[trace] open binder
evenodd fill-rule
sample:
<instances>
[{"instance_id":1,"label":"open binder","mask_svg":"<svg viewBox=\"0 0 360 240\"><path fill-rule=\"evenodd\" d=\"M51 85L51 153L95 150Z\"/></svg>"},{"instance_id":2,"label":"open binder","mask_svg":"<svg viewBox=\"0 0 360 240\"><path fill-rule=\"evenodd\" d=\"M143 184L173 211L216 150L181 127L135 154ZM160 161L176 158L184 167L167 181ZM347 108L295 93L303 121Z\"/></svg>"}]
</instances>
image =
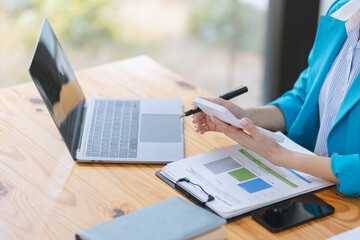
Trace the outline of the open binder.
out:
<instances>
[{"instance_id":1,"label":"open binder","mask_svg":"<svg viewBox=\"0 0 360 240\"><path fill-rule=\"evenodd\" d=\"M224 218L229 222L233 221L248 215L254 210L307 193L311 193L333 185L334 184L310 175L290 169L275 166L255 153L243 148L239 145L234 145L180 160L168 164L161 170L156 172L156 176L164 181L183 195L196 204ZM283 146L289 149L300 152L309 154L313 154L292 141L283 134L285 140Z\"/></svg>"}]
</instances>

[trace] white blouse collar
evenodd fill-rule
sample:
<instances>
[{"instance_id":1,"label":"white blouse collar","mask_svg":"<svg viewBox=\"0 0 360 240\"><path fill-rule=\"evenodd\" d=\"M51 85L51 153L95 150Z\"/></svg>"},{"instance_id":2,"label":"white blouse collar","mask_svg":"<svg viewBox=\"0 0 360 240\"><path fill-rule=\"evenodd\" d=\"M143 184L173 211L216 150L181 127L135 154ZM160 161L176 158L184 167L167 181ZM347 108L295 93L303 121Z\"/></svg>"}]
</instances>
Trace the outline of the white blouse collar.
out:
<instances>
[{"instance_id":1,"label":"white blouse collar","mask_svg":"<svg viewBox=\"0 0 360 240\"><path fill-rule=\"evenodd\" d=\"M346 21L345 26L348 33L353 30L357 27L360 26L360 0L351 0L331 15L333 17L337 19L342 21Z\"/></svg>"}]
</instances>

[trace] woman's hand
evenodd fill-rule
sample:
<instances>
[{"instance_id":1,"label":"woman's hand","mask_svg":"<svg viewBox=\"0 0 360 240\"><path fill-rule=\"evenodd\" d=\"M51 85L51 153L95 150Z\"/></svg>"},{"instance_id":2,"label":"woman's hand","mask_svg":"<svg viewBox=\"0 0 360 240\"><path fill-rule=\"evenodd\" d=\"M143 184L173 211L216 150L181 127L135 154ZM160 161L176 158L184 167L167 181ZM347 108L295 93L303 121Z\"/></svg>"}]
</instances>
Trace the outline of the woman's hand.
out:
<instances>
[{"instance_id":1,"label":"woman's hand","mask_svg":"<svg viewBox=\"0 0 360 240\"><path fill-rule=\"evenodd\" d=\"M293 169L319 177L337 184L339 184L338 180L334 175L331 166L331 158L296 152L286 149L279 145L276 141L260 132L256 129L254 123L250 120L246 118L241 119L240 122L244 128L244 130L230 125L222 121L215 117L213 119L217 129L240 144L242 146L258 154L269 161L273 164L281 167L285 167Z\"/></svg>"},{"instance_id":2,"label":"woman's hand","mask_svg":"<svg viewBox=\"0 0 360 240\"><path fill-rule=\"evenodd\" d=\"M219 132L220 131L217 126L211 119L209 116L202 112L200 112L193 115L193 122L195 127L195 131L200 133L202 134L208 131L215 131ZM213 99L208 98L204 98L204 99L215 103L223 106L229 110L236 118L240 119L246 116L246 112L245 110L230 102L226 100L219 98L211 98ZM198 108L194 103L193 105L193 109L194 109Z\"/></svg>"},{"instance_id":3,"label":"woman's hand","mask_svg":"<svg viewBox=\"0 0 360 240\"><path fill-rule=\"evenodd\" d=\"M331 165L331 158L296 152L286 149L281 146L274 140L256 129L254 124L247 116L258 119L259 125L266 128L278 130L285 129L285 121L283 116L281 110L274 106L267 106L253 110L249 109L245 110L229 102L222 99L208 99L208 100L224 106L234 114L239 119L243 129L238 128L228 124L215 117L211 118L201 112L194 114L194 122L196 131L203 133L207 131L215 131L222 132L227 136L239 143L242 146L256 153L269 161L273 164L278 166L290 168L319 177L332 182L339 184L339 181L333 173ZM194 104L193 109L197 108Z\"/></svg>"},{"instance_id":4,"label":"woman's hand","mask_svg":"<svg viewBox=\"0 0 360 240\"><path fill-rule=\"evenodd\" d=\"M276 141L262 133L256 129L254 123L250 119L246 118L241 118L240 123L243 127L243 129L230 125L226 123L215 117L213 117L213 123L218 131L222 132L227 136L237 142L242 146L256 153L265 158L274 164L280 166L283 164L279 155L286 150L279 145Z\"/></svg>"}]
</instances>

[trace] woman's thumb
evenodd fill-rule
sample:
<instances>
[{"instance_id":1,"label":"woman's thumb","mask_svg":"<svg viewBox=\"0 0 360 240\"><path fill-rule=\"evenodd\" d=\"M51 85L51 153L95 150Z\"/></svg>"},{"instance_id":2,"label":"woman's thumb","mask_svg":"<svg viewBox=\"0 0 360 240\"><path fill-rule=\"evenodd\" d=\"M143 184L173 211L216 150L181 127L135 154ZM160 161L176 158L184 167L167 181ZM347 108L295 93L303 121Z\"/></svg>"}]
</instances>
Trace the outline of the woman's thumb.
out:
<instances>
[{"instance_id":1,"label":"woman's thumb","mask_svg":"<svg viewBox=\"0 0 360 240\"><path fill-rule=\"evenodd\" d=\"M254 124L250 119L246 118L242 118L239 123L240 123L240 124L245 132L249 134L254 138L256 138L260 133L256 128Z\"/></svg>"}]
</instances>

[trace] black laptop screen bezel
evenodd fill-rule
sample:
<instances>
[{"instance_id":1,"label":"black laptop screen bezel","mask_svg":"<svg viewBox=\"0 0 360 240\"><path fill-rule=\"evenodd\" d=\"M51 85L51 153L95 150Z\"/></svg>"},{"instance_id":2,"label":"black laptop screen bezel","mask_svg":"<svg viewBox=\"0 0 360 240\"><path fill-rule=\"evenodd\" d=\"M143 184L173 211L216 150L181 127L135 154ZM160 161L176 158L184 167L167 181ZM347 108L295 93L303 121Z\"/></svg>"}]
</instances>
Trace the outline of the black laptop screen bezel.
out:
<instances>
[{"instance_id":1,"label":"black laptop screen bezel","mask_svg":"<svg viewBox=\"0 0 360 240\"><path fill-rule=\"evenodd\" d=\"M74 160L76 160L76 154L77 150L80 145L82 129L84 125L85 97L77 81L70 64L47 19L44 19L42 29L37 43L34 52L29 68L29 73L43 100L70 153Z\"/></svg>"}]
</instances>

